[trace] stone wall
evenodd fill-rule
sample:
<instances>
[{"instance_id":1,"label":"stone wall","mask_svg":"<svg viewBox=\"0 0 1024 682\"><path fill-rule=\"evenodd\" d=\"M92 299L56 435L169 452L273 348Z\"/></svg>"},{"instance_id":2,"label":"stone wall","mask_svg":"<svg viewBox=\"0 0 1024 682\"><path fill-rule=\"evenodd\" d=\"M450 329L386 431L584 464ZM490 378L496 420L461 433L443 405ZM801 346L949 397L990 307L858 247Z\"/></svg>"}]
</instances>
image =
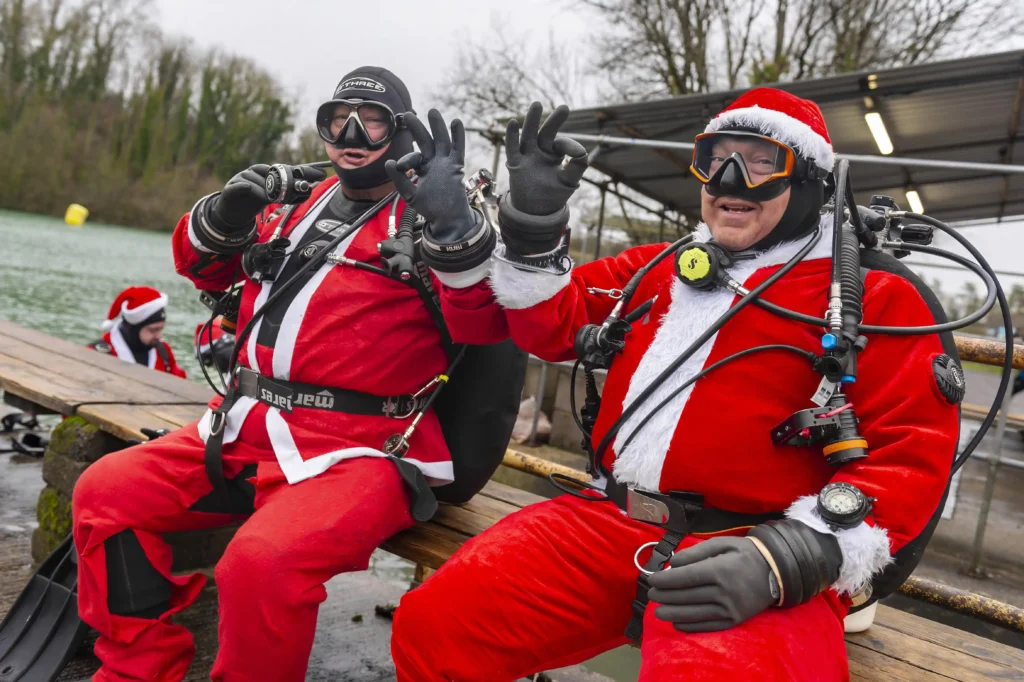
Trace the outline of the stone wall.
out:
<instances>
[{"instance_id":1,"label":"stone wall","mask_svg":"<svg viewBox=\"0 0 1024 682\"><path fill-rule=\"evenodd\" d=\"M104 432L81 417L75 416L65 419L52 430L50 442L44 454L43 477L46 486L40 494L37 506L38 527L34 532L32 540L32 556L37 565L50 554L71 531L71 500L74 487L79 478L89 465L108 454L126 448L126 443ZM166 538L173 548L174 570L190 570L212 566L222 554L238 526L234 524L220 529L167 534Z\"/></svg>"}]
</instances>

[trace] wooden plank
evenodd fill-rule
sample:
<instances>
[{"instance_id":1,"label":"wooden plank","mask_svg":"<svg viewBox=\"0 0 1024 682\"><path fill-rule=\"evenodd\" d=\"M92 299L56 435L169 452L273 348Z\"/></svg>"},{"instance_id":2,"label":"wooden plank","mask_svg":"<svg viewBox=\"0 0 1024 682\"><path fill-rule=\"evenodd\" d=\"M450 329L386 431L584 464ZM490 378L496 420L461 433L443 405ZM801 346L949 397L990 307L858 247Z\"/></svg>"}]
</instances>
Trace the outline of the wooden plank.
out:
<instances>
[{"instance_id":1,"label":"wooden plank","mask_svg":"<svg viewBox=\"0 0 1024 682\"><path fill-rule=\"evenodd\" d=\"M878 621L865 632L858 633L847 638L847 642L872 650L920 669L953 678L962 682L983 682L994 679L1021 679L1021 670L992 661L985 660L918 638L917 634L906 633L886 627Z\"/></svg>"},{"instance_id":2,"label":"wooden plank","mask_svg":"<svg viewBox=\"0 0 1024 682\"><path fill-rule=\"evenodd\" d=\"M507 503L520 508L538 502L545 501L546 498L493 481L489 481L482 490L480 494L487 497Z\"/></svg>"},{"instance_id":3,"label":"wooden plank","mask_svg":"<svg viewBox=\"0 0 1024 682\"><path fill-rule=\"evenodd\" d=\"M980 421L986 417L990 409L990 406L984 406L962 403L961 406L961 413L964 418L968 418ZM1012 428L1019 429L1024 429L1024 415L1016 414L1007 414L1007 425Z\"/></svg>"},{"instance_id":4,"label":"wooden plank","mask_svg":"<svg viewBox=\"0 0 1024 682\"><path fill-rule=\"evenodd\" d=\"M121 405L104 405L100 406L87 406L80 409L78 414L108 433L123 440L131 438L145 441L147 437L141 433L141 428L174 430L180 428L178 424L165 421L154 415L140 408Z\"/></svg>"},{"instance_id":5,"label":"wooden plank","mask_svg":"<svg viewBox=\"0 0 1024 682\"><path fill-rule=\"evenodd\" d=\"M904 634L959 653L964 656L998 664L1020 672L1017 679L1024 679L1024 651L996 643L983 637L928 620L884 605L879 605L876 615L876 624Z\"/></svg>"},{"instance_id":6,"label":"wooden plank","mask_svg":"<svg viewBox=\"0 0 1024 682\"><path fill-rule=\"evenodd\" d=\"M470 537L433 523L424 523L403 531L389 539L381 545L381 548L408 560L435 569L440 567Z\"/></svg>"},{"instance_id":7,"label":"wooden plank","mask_svg":"<svg viewBox=\"0 0 1024 682\"><path fill-rule=\"evenodd\" d=\"M853 642L848 641L846 646L848 655L851 679L869 680L873 682L944 682L957 681L959 678L942 675L910 665L904 662Z\"/></svg>"},{"instance_id":8,"label":"wooden plank","mask_svg":"<svg viewBox=\"0 0 1024 682\"><path fill-rule=\"evenodd\" d=\"M23 327L8 321L0 321L0 345L9 340L20 341L60 355L69 360L89 366L98 366L109 372L136 383L144 384L175 395L182 399L203 401L209 399L213 393L208 387L162 372L155 372L146 368L119 360L115 357L98 353L86 347L53 337L45 333Z\"/></svg>"},{"instance_id":9,"label":"wooden plank","mask_svg":"<svg viewBox=\"0 0 1024 682\"><path fill-rule=\"evenodd\" d=\"M67 400L66 409L75 404L83 386L105 391L111 398L131 402L161 402L166 403L187 401L197 403L206 403L212 393L195 384L199 391L191 390L173 393L147 383L130 378L99 365L100 361L119 370L121 365L146 374L159 375L160 373L85 349L93 355L92 363L70 359L20 340L0 337L0 348L5 355L34 368L58 374L66 378L66 382L72 382L80 389L52 396ZM4 373L16 371L17 367L11 366ZM179 378L174 379L179 382L190 383Z\"/></svg>"}]
</instances>

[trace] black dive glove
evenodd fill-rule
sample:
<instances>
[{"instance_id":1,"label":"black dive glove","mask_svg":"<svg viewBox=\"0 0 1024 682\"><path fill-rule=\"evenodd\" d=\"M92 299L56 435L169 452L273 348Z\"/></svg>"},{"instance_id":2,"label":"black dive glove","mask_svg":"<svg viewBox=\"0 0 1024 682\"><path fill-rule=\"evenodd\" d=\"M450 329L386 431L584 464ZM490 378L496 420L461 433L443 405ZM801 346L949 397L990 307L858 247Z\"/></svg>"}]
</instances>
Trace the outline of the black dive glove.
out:
<instances>
[{"instance_id":1,"label":"black dive glove","mask_svg":"<svg viewBox=\"0 0 1024 682\"><path fill-rule=\"evenodd\" d=\"M221 193L211 198L208 216L214 227L224 232L241 232L250 230L257 215L271 203L267 196L265 185L270 166L263 164L257 164L241 172L230 179Z\"/></svg>"},{"instance_id":2,"label":"black dive glove","mask_svg":"<svg viewBox=\"0 0 1024 682\"><path fill-rule=\"evenodd\" d=\"M285 238L277 238L264 243L252 244L246 248L242 258L242 267L247 276L256 283L274 280L287 256L286 250L290 244L290 240Z\"/></svg>"},{"instance_id":3,"label":"black dive glove","mask_svg":"<svg viewBox=\"0 0 1024 682\"><path fill-rule=\"evenodd\" d=\"M679 552L672 557L669 568L649 576L649 599L662 605L655 609L656 618L673 623L676 629L685 632L705 632L725 630L740 624L774 605L786 607L804 603L838 580L842 557L836 537L815 531L802 522L787 519L756 526L747 537L715 537Z\"/></svg>"},{"instance_id":4,"label":"black dive glove","mask_svg":"<svg viewBox=\"0 0 1024 682\"><path fill-rule=\"evenodd\" d=\"M564 137L556 137L558 130L568 117L569 111L565 105L558 106L541 126L542 105L535 101L528 110L520 133L520 123L514 119L509 122L506 133L506 150L510 189L499 204L499 220L503 241L509 253L517 255L532 255L550 252L557 247L563 236L569 217L567 202L577 188L588 164L586 150L577 141ZM567 155L570 161L563 167L563 160Z\"/></svg>"},{"instance_id":5,"label":"black dive glove","mask_svg":"<svg viewBox=\"0 0 1024 682\"><path fill-rule=\"evenodd\" d=\"M428 266L443 272L461 272L475 267L488 259L496 241L496 236L480 215L470 207L463 181L464 173L465 133L462 121L452 120L450 137L442 115L434 108L428 112L430 132L414 114L406 114L404 120L420 150L406 155L398 161L387 161L385 169L396 188L407 204L428 222L421 243L421 257ZM414 184L406 174L410 169L416 172L419 180Z\"/></svg>"}]
</instances>

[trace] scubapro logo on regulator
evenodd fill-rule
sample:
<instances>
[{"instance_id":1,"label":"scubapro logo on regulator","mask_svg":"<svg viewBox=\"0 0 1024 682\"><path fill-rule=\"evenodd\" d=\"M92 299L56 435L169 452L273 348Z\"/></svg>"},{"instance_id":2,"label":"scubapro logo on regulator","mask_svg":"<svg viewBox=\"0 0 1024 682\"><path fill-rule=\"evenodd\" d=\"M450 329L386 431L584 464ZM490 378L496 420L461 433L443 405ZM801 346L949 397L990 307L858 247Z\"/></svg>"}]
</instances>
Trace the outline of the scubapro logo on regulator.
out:
<instances>
[{"instance_id":1,"label":"scubapro logo on regulator","mask_svg":"<svg viewBox=\"0 0 1024 682\"><path fill-rule=\"evenodd\" d=\"M708 255L703 249L694 248L683 251L678 258L678 268L681 275L690 281L698 280L708 275L710 271L710 263Z\"/></svg>"}]
</instances>

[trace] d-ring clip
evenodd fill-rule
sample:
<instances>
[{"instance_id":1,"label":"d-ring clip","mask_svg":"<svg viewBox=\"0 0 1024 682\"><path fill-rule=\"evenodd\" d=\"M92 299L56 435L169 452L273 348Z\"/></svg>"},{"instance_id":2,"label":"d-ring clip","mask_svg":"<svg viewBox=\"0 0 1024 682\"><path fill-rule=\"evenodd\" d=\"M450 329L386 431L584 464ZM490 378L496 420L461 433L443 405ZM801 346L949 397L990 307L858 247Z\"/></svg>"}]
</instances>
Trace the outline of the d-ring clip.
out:
<instances>
[{"instance_id":1,"label":"d-ring clip","mask_svg":"<svg viewBox=\"0 0 1024 682\"><path fill-rule=\"evenodd\" d=\"M634 555L634 564L641 573L648 576L654 574L654 571L645 570L639 563L639 556L642 551L648 547L653 547L659 544L658 540L644 544L639 547Z\"/></svg>"}]
</instances>

